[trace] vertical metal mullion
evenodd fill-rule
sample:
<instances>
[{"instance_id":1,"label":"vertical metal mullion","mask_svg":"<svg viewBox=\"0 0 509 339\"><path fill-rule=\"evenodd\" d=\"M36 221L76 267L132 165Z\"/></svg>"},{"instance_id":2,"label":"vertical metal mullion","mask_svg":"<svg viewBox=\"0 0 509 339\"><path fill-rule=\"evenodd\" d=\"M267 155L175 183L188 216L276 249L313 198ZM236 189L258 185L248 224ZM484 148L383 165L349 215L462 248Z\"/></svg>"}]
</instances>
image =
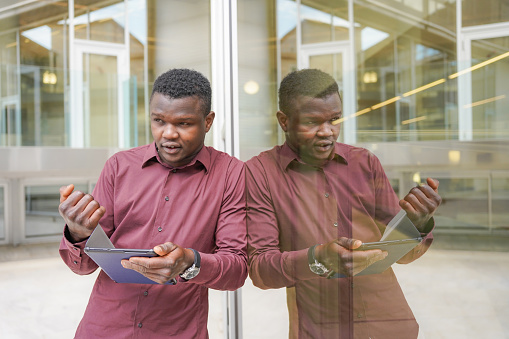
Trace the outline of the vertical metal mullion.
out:
<instances>
[{"instance_id":1,"label":"vertical metal mullion","mask_svg":"<svg viewBox=\"0 0 509 339\"><path fill-rule=\"evenodd\" d=\"M358 92L357 83L357 69L355 35L354 5L354 0L348 0L348 10L349 32L349 47L345 54L348 58L348 67L343 69L343 78L345 82L345 77L347 75L346 79L349 79L349 83L346 84L346 87L353 87L349 92L351 96L350 100L351 104L346 108L351 111L346 114L354 114L358 108L357 103L357 96ZM349 126L348 137L347 141L345 129L345 125L343 122L343 133L345 136L344 140L348 143L355 144L357 141L357 118L353 118L348 121ZM343 106L346 99L343 97ZM351 75L346 73L351 72Z\"/></svg>"},{"instance_id":2,"label":"vertical metal mullion","mask_svg":"<svg viewBox=\"0 0 509 339\"><path fill-rule=\"evenodd\" d=\"M214 132L214 147L238 158L240 153L238 132L239 128L238 113L238 72L237 49L237 0L221 1L211 1L211 38L212 70L213 102L216 118ZM242 331L241 294L240 290L224 292L223 297L223 316L225 327L225 339L242 339Z\"/></svg>"}]
</instances>

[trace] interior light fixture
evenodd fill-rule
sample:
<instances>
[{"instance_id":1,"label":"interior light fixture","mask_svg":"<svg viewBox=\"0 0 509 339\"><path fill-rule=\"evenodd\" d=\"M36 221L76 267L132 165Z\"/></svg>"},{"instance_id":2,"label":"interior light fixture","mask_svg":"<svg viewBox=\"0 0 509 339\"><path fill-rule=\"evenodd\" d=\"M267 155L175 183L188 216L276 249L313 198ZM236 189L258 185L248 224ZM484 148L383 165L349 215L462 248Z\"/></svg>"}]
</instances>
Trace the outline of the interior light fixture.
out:
<instances>
[{"instance_id":1,"label":"interior light fixture","mask_svg":"<svg viewBox=\"0 0 509 339\"><path fill-rule=\"evenodd\" d=\"M246 93L252 95L253 95L259 92L259 85L256 81L252 80L248 80L244 85L243 88L245 92Z\"/></svg>"},{"instance_id":2,"label":"interior light fixture","mask_svg":"<svg viewBox=\"0 0 509 339\"><path fill-rule=\"evenodd\" d=\"M422 91L430 88L443 83L447 80L443 78L441 79L428 84L415 89L410 91L403 94L403 97L406 97Z\"/></svg>"},{"instance_id":3,"label":"interior light fixture","mask_svg":"<svg viewBox=\"0 0 509 339\"><path fill-rule=\"evenodd\" d=\"M57 83L57 77L55 73L49 71L45 71L43 74L42 82L45 84L49 84L54 85Z\"/></svg>"},{"instance_id":4,"label":"interior light fixture","mask_svg":"<svg viewBox=\"0 0 509 339\"><path fill-rule=\"evenodd\" d=\"M461 154L460 151L456 150L450 150L448 153L449 162L453 164L457 164L459 163L461 158Z\"/></svg>"},{"instance_id":5,"label":"interior light fixture","mask_svg":"<svg viewBox=\"0 0 509 339\"><path fill-rule=\"evenodd\" d=\"M503 99L507 96L505 95L502 95L495 97L478 101L477 102L465 105L464 104L464 108L469 108L492 102Z\"/></svg>"},{"instance_id":6,"label":"interior light fixture","mask_svg":"<svg viewBox=\"0 0 509 339\"><path fill-rule=\"evenodd\" d=\"M402 121L401 124L404 125L420 121L427 119L427 117L426 116L423 116L415 118Z\"/></svg>"},{"instance_id":7,"label":"interior light fixture","mask_svg":"<svg viewBox=\"0 0 509 339\"><path fill-rule=\"evenodd\" d=\"M487 65L500 60L504 58L509 57L509 52L505 53L490 59L468 68L461 71L448 76L449 79L453 79L459 76L483 67Z\"/></svg>"}]
</instances>

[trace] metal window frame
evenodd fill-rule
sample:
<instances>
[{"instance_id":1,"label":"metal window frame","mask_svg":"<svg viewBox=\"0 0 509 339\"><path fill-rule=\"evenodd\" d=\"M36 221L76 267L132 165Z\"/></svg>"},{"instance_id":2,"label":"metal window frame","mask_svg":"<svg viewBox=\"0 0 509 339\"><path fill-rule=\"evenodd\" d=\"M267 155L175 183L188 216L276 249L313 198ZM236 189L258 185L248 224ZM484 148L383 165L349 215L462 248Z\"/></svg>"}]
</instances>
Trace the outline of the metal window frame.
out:
<instances>
[{"instance_id":1,"label":"metal window frame","mask_svg":"<svg viewBox=\"0 0 509 339\"><path fill-rule=\"evenodd\" d=\"M3 207L4 213L3 217L4 227L4 237L2 240L0 237L0 245L4 245L9 243L10 237L9 216L9 210L10 208L9 203L9 199L7 199L9 185L7 181L0 181L0 188L3 189L3 203L4 203Z\"/></svg>"},{"instance_id":2,"label":"metal window frame","mask_svg":"<svg viewBox=\"0 0 509 339\"><path fill-rule=\"evenodd\" d=\"M218 149L238 158L240 157L239 128L238 77L238 53L237 30L237 0L216 1L210 0L211 36L211 83L213 89L224 89L223 91L214 90L212 100L213 110L216 114L213 126L213 146ZM242 291L239 289L235 291L223 291L223 317L225 332L224 339L242 339Z\"/></svg>"},{"instance_id":3,"label":"metal window frame","mask_svg":"<svg viewBox=\"0 0 509 339\"><path fill-rule=\"evenodd\" d=\"M118 113L118 147L121 148L128 146L125 136L125 125L124 88L123 83L130 78L129 13L127 0L122 0L124 4L125 21L124 28L124 41L122 44L80 39L75 38L74 19L74 0L68 0L69 12L68 11L69 21L68 29L69 31L69 70L70 99L69 118L70 138L69 142L70 146L79 148L88 147L85 133L86 125L86 119L84 110L83 93L79 90L83 88L83 54L90 53L117 57L117 91L118 101L117 105Z\"/></svg>"},{"instance_id":4,"label":"metal window frame","mask_svg":"<svg viewBox=\"0 0 509 339\"><path fill-rule=\"evenodd\" d=\"M26 232L26 209L25 188L31 186L40 186L65 185L71 182L77 185L85 185L89 190L91 186L91 182L98 180L96 179L81 177L68 177L54 178L42 177L40 178L24 178L19 181L17 199L19 219L19 224L17 237L20 243L28 244L33 243L38 243L50 241L51 242L57 242L61 240L62 236L61 234L57 235L44 235L27 237Z\"/></svg>"}]
</instances>

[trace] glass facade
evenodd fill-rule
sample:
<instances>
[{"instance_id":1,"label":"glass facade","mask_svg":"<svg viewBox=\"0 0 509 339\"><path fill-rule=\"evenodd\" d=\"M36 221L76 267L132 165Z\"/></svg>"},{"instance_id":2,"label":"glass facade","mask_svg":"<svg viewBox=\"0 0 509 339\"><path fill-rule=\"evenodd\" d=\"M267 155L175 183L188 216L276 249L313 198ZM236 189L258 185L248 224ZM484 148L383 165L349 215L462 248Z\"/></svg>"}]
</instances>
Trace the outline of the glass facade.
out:
<instances>
[{"instance_id":1,"label":"glass facade","mask_svg":"<svg viewBox=\"0 0 509 339\"><path fill-rule=\"evenodd\" d=\"M94 152L100 148L110 153L151 142L148 108L153 80L169 68L187 67L199 71L211 80L216 117L214 128L207 134L206 143L227 152L224 145L230 137L239 149L234 155L244 161L285 141L276 118L279 82L290 72L304 68L318 68L332 75L339 85L343 106L339 141L367 148L379 157L397 194L402 198L415 183L416 174L438 178L443 202L436 214L438 239L441 234L469 233L486 235L507 234L509 227L509 160L507 147L509 129L509 3L496 0L275 0L239 0L227 2L202 0L131 0L9 1L0 3L0 154L15 154L20 148L34 154L32 164L19 168L27 159L9 155L0 159L0 243L36 242L59 238L63 222L58 213L58 188L68 181L55 182L55 177L70 175L75 182L87 182L78 188L88 192L106 159L94 157L95 168L88 173L67 160L54 157L49 162L42 154L72 149ZM267 311L267 322L271 316L283 325L275 337L287 337L287 318L284 293L261 291L247 282L244 307L244 338L265 337L259 325L250 322L248 315L274 300L279 300L272 313ZM216 301L209 316L215 323L225 320ZM210 337L220 338L226 329L216 327ZM212 291L211 301L221 299Z\"/></svg>"}]
</instances>

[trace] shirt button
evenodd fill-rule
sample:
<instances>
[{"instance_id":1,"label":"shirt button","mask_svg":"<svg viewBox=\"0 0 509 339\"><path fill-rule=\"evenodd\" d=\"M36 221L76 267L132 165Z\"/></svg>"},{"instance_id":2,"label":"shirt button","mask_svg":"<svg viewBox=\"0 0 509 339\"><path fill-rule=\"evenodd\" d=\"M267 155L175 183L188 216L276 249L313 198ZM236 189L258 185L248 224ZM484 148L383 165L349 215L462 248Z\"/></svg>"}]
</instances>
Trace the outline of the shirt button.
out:
<instances>
[{"instance_id":1,"label":"shirt button","mask_svg":"<svg viewBox=\"0 0 509 339\"><path fill-rule=\"evenodd\" d=\"M144 291L144 296L147 296L148 295L148 291Z\"/></svg>"},{"instance_id":2,"label":"shirt button","mask_svg":"<svg viewBox=\"0 0 509 339\"><path fill-rule=\"evenodd\" d=\"M162 228L160 227L158 227L158 231L161 232L162 230Z\"/></svg>"},{"instance_id":3,"label":"shirt button","mask_svg":"<svg viewBox=\"0 0 509 339\"><path fill-rule=\"evenodd\" d=\"M143 326L141 322L139 324L138 322L138 327L141 328L143 327L141 326Z\"/></svg>"},{"instance_id":4,"label":"shirt button","mask_svg":"<svg viewBox=\"0 0 509 339\"><path fill-rule=\"evenodd\" d=\"M169 201L169 197L166 196L165 199L165 201Z\"/></svg>"},{"instance_id":5,"label":"shirt button","mask_svg":"<svg viewBox=\"0 0 509 339\"><path fill-rule=\"evenodd\" d=\"M177 173L175 172L178 170L174 169L172 171L173 173Z\"/></svg>"},{"instance_id":6,"label":"shirt button","mask_svg":"<svg viewBox=\"0 0 509 339\"><path fill-rule=\"evenodd\" d=\"M330 194L326 193L324 194L325 198L328 198L330 196L328 195Z\"/></svg>"},{"instance_id":7,"label":"shirt button","mask_svg":"<svg viewBox=\"0 0 509 339\"><path fill-rule=\"evenodd\" d=\"M74 264L78 264L78 262L77 261L73 261Z\"/></svg>"},{"instance_id":8,"label":"shirt button","mask_svg":"<svg viewBox=\"0 0 509 339\"><path fill-rule=\"evenodd\" d=\"M336 222L334 222L333 225L334 227L338 227L338 223Z\"/></svg>"}]
</instances>

